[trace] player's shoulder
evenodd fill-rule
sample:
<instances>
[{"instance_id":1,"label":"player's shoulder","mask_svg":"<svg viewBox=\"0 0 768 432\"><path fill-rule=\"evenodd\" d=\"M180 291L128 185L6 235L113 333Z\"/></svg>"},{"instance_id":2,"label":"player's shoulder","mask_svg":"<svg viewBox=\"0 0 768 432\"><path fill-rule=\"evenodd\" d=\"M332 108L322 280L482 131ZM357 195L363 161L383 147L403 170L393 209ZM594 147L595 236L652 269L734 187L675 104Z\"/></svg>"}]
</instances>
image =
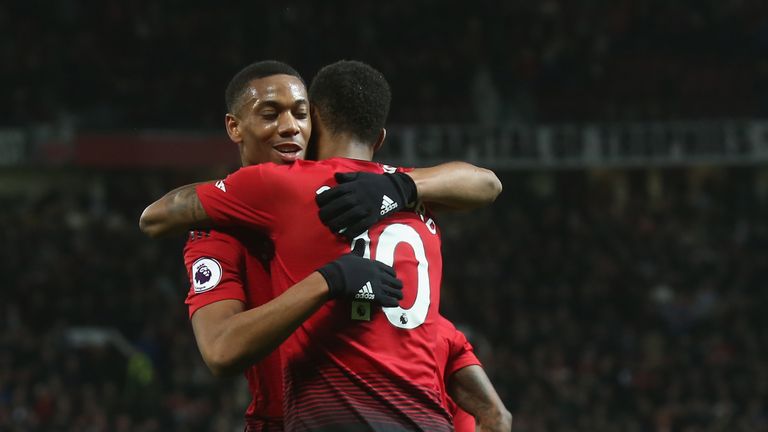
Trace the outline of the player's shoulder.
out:
<instances>
[{"instance_id":1,"label":"player's shoulder","mask_svg":"<svg viewBox=\"0 0 768 432\"><path fill-rule=\"evenodd\" d=\"M351 172L356 171L369 172L381 174L389 173L390 174L398 172L407 172L412 170L409 168L405 168L373 161L336 157L317 162L319 164L330 167L335 171L347 171Z\"/></svg>"},{"instance_id":2,"label":"player's shoulder","mask_svg":"<svg viewBox=\"0 0 768 432\"><path fill-rule=\"evenodd\" d=\"M457 330L453 323L442 315L437 315L435 322L435 326L439 334L444 336L448 335L452 336Z\"/></svg>"},{"instance_id":3,"label":"player's shoulder","mask_svg":"<svg viewBox=\"0 0 768 432\"><path fill-rule=\"evenodd\" d=\"M325 172L330 170L327 164L316 161L298 160L288 164L278 164L271 162L240 168L239 172L249 177L257 176L263 180L280 182L280 184L285 183L299 182L307 176L315 175L319 172Z\"/></svg>"},{"instance_id":4,"label":"player's shoulder","mask_svg":"<svg viewBox=\"0 0 768 432\"><path fill-rule=\"evenodd\" d=\"M268 162L241 167L231 174L242 179L265 178L276 176L287 175L290 171L294 170L296 166L299 166L301 161L296 161L296 163L286 164L277 164L273 162Z\"/></svg>"},{"instance_id":5,"label":"player's shoulder","mask_svg":"<svg viewBox=\"0 0 768 432\"><path fill-rule=\"evenodd\" d=\"M467 341L466 337L451 321L439 315L436 324L436 332L437 336L450 346L454 348L463 346Z\"/></svg>"},{"instance_id":6,"label":"player's shoulder","mask_svg":"<svg viewBox=\"0 0 768 432\"><path fill-rule=\"evenodd\" d=\"M414 170L410 167L404 167L381 163L373 161L369 161L339 157L335 157L319 161L309 160L300 160L287 164L277 164L273 162L268 162L239 168L236 172L241 173L283 174L287 174L305 171L311 171L333 169L346 169L352 171L360 171L384 173L409 172Z\"/></svg>"},{"instance_id":7,"label":"player's shoulder","mask_svg":"<svg viewBox=\"0 0 768 432\"><path fill-rule=\"evenodd\" d=\"M235 233L225 230L219 230L212 229L208 230L192 230L188 232L184 252L185 258L188 259L201 255L210 255L221 256L229 258L234 258L244 253L245 247L242 241L237 237Z\"/></svg>"},{"instance_id":8,"label":"player's shoulder","mask_svg":"<svg viewBox=\"0 0 768 432\"><path fill-rule=\"evenodd\" d=\"M241 242L237 233L229 229L197 229L188 231L187 236L187 244L193 243L200 244L206 243L223 242L235 244L240 244Z\"/></svg>"},{"instance_id":9,"label":"player's shoulder","mask_svg":"<svg viewBox=\"0 0 768 432\"><path fill-rule=\"evenodd\" d=\"M266 162L258 164L241 167L235 171L234 175L235 174L242 176L267 175L275 173L279 173L288 169L288 166L286 165L277 164L272 162Z\"/></svg>"}]
</instances>

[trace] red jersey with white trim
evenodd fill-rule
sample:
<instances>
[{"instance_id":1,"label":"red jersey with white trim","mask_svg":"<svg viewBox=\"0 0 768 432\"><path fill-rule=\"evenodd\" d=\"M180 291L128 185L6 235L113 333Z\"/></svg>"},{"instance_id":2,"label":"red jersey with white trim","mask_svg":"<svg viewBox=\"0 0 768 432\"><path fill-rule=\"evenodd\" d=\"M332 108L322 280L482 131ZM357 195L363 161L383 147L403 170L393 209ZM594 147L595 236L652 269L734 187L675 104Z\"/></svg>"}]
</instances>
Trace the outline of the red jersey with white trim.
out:
<instances>
[{"instance_id":1,"label":"red jersey with white trim","mask_svg":"<svg viewBox=\"0 0 768 432\"><path fill-rule=\"evenodd\" d=\"M185 302L188 306L190 318L200 308L222 300L238 300L244 303L247 309L251 309L268 301L271 297L271 285L267 267L273 253L271 243L268 238L251 230L227 230L191 231L184 249L184 258L191 285ZM275 351L256 365L250 367L244 372L253 398L245 414L248 431L275 430L282 430L282 379L279 352Z\"/></svg>"},{"instance_id":2,"label":"red jersey with white trim","mask_svg":"<svg viewBox=\"0 0 768 432\"><path fill-rule=\"evenodd\" d=\"M450 378L456 371L468 366L481 364L473 352L473 347L467 340L463 333L456 329L450 321L440 315L437 320L437 337L438 341L436 352L444 396L444 405L453 417L453 424L457 432L470 432L475 431L475 418L470 414L460 408L450 397L447 392L447 385Z\"/></svg>"},{"instance_id":3,"label":"red jersey with white trim","mask_svg":"<svg viewBox=\"0 0 768 432\"><path fill-rule=\"evenodd\" d=\"M432 431L451 430L450 417L443 406L435 349L442 266L440 234L433 220L424 214L400 212L374 226L358 238L365 240L367 256L393 266L403 283L404 298L397 308L383 308L364 301L328 301L281 346L285 376L284 417L286 430L427 430ZM320 221L315 200L316 193L336 185L334 174L338 172L393 172L394 168L359 160L335 158L319 162L300 161L284 166L268 164L243 168L217 183L197 186L197 193L209 217L219 225L251 224L265 231L276 246L271 266L272 286L276 297L320 267L351 251L351 242L332 233ZM382 196L382 206L391 205L389 197Z\"/></svg>"}]
</instances>

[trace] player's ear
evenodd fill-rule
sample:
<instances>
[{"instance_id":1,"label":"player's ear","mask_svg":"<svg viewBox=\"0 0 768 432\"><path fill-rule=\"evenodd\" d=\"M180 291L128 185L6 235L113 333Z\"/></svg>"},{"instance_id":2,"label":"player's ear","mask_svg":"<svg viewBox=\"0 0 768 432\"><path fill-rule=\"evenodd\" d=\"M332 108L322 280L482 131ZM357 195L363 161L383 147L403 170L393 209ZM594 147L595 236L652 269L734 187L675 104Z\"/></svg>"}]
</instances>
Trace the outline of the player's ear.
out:
<instances>
[{"instance_id":1,"label":"player's ear","mask_svg":"<svg viewBox=\"0 0 768 432\"><path fill-rule=\"evenodd\" d=\"M229 113L225 114L225 128L231 140L239 145L243 140L239 126L240 121L237 117Z\"/></svg>"},{"instance_id":2,"label":"player's ear","mask_svg":"<svg viewBox=\"0 0 768 432\"><path fill-rule=\"evenodd\" d=\"M373 147L374 153L378 151L383 145L386 137L386 129L382 128L376 142Z\"/></svg>"}]
</instances>

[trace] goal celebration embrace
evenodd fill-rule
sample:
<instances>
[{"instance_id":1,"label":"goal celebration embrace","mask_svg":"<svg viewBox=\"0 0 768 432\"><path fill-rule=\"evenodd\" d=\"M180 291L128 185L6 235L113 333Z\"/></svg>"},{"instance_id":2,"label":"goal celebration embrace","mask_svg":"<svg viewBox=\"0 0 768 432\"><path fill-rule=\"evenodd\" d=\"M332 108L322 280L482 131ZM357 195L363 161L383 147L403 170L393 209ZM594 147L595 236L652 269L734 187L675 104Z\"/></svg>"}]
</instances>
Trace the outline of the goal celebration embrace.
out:
<instances>
[{"instance_id":1,"label":"goal celebration embrace","mask_svg":"<svg viewBox=\"0 0 768 432\"><path fill-rule=\"evenodd\" d=\"M443 261L439 213L471 210L490 205L503 190L494 172L460 161L428 167L402 167L374 161L376 152L387 143L386 126L391 96L388 82L380 72L363 62L343 60L323 67L313 78L308 89L302 76L288 64L264 60L246 66L230 80L225 92L227 134L239 152L242 168L221 179L180 186L148 206L140 217L140 228L151 237L188 233L183 253L190 283L186 302L197 346L209 370L217 376L245 373L253 399L245 414L246 430L327 431L390 431L511 430L512 420L464 335L439 313Z\"/></svg>"}]
</instances>

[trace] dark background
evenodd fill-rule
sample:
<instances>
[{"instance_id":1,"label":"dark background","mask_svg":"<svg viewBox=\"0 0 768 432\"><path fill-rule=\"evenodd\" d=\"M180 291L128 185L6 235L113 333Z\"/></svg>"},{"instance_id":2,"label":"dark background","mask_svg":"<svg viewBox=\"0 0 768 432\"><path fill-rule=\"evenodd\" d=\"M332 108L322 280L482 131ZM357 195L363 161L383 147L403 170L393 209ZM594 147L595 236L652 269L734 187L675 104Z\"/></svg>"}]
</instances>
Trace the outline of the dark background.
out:
<instances>
[{"instance_id":1,"label":"dark background","mask_svg":"<svg viewBox=\"0 0 768 432\"><path fill-rule=\"evenodd\" d=\"M278 58L296 67L308 81L322 65L344 58L367 61L387 75L393 90L392 127L452 126L497 130L517 125L655 123L683 120L711 124L727 120L760 120L768 109L768 3L756 1L477 1L459 8L437 1L231 3L67 0L0 2L0 161L0 258L4 283L0 293L0 431L239 431L249 396L243 379L213 380L197 353L183 301L188 286L181 256L182 238L151 242L137 231L138 215L148 203L180 184L221 175L226 169L167 163L154 167L83 162L81 137L97 132L87 152L98 157L100 145L133 155L137 150L123 133L159 134L179 142L213 134L223 141L223 89L233 73L252 61ZM768 374L765 303L768 254L768 171L763 161L713 159L706 165L684 157L671 164L642 163L545 168L532 162L517 170L483 158L474 162L497 169L505 190L491 209L437 217L444 236L444 278L442 312L466 332L521 431L768 431ZM116 329L131 349L119 348L115 336L77 343L80 326ZM22 142L21 156L3 160L4 146Z\"/></svg>"},{"instance_id":2,"label":"dark background","mask_svg":"<svg viewBox=\"0 0 768 432\"><path fill-rule=\"evenodd\" d=\"M397 0L384 2L288 0L277 5L264 2L233 2L223 5L206 2L169 1L67 0L52 3L35 0L0 4L0 27L4 28L0 46L0 96L0 123L14 125L74 116L81 128L220 128L223 111L223 88L234 73L251 61L272 58L286 61L310 79L321 66L343 58L364 60L382 71L392 84L394 98L391 118L394 123L452 122L469 123L480 120L477 105L494 105L491 116L498 122L517 120L558 121L732 117L766 114L768 68L768 3L748 0L683 0L479 1L457 6L450 2Z\"/></svg>"}]
</instances>

